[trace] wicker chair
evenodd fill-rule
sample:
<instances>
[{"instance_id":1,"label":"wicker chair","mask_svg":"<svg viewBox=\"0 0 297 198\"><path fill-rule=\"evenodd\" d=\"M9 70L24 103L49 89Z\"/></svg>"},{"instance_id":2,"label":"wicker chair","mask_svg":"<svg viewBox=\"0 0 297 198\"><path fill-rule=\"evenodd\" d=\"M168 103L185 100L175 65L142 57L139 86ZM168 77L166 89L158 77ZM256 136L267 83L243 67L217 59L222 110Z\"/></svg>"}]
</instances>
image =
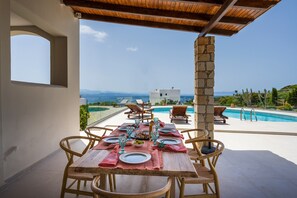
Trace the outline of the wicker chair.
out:
<instances>
[{"instance_id":1,"label":"wicker chair","mask_svg":"<svg viewBox=\"0 0 297 198\"><path fill-rule=\"evenodd\" d=\"M99 140L99 141L101 140L103 136L105 136L107 132L111 133L113 130L113 129L102 127L87 127L85 130L85 132L89 138L90 137L95 138Z\"/></svg>"},{"instance_id":2,"label":"wicker chair","mask_svg":"<svg viewBox=\"0 0 297 198\"><path fill-rule=\"evenodd\" d=\"M86 136L97 139L99 143L102 140L103 136L108 135L105 133L110 133L114 130L113 129L102 127L88 127L85 129L85 133L88 135ZM110 187L110 189L115 190L116 188L116 178L114 174L108 174L109 181Z\"/></svg>"},{"instance_id":3,"label":"wicker chair","mask_svg":"<svg viewBox=\"0 0 297 198\"><path fill-rule=\"evenodd\" d=\"M68 161L68 162L64 170L64 172L62 186L60 198L64 198L65 194L66 193L70 193L74 194L79 195L93 196L93 192L89 191L84 191L80 190L80 185L81 181L92 181L94 176L92 174L82 173L71 172L68 170L69 166L73 163L75 159L73 158L77 158L83 156L88 150L92 148L97 140L98 139L88 137L76 136L72 136L64 138L60 142L60 147L65 151ZM84 148L80 149L77 151L79 149L73 149L71 145L74 142L79 140L84 142L83 143L85 144ZM67 180L69 179L73 179L73 181L68 187L67 184ZM77 185L76 189L72 188L72 186L76 183L77 183Z\"/></svg>"},{"instance_id":4,"label":"wicker chair","mask_svg":"<svg viewBox=\"0 0 297 198\"><path fill-rule=\"evenodd\" d=\"M195 160L196 163L197 161L198 154L197 153L201 146L202 145L198 145L197 142L192 142L189 140L200 139L207 139L209 132L207 130L203 129L191 129L187 130L181 131L182 134L187 134L188 138L185 142L187 144L192 144L192 147L194 148L188 148L188 155L189 155L191 160Z\"/></svg>"},{"instance_id":5,"label":"wicker chair","mask_svg":"<svg viewBox=\"0 0 297 198\"><path fill-rule=\"evenodd\" d=\"M214 152L207 154L206 155L202 154L201 150L198 150L198 153L199 157L195 160L199 161L203 160L207 160L208 167L200 163L193 163L194 166L196 170L198 177L199 178L192 178L180 177L178 178L178 182L180 189L180 198L187 197L213 197L218 198L220 197L219 184L218 176L215 169L216 164L221 153L223 152L224 148L224 144L221 142L217 140L201 139L203 140L193 139L194 140L189 140L189 142L194 143L198 143L199 145L203 145L211 143L214 148L215 146L215 148ZM185 184L202 184L203 188L203 194L185 196L184 193L185 188ZM209 194L209 188L211 192L211 194ZM209 185L213 183L213 186Z\"/></svg>"},{"instance_id":6,"label":"wicker chair","mask_svg":"<svg viewBox=\"0 0 297 198\"><path fill-rule=\"evenodd\" d=\"M164 197L169 198L170 196L170 190L172 182L172 178L169 178L165 186L161 188L154 191L141 193L126 193L112 192L99 188L99 183L100 177L95 177L95 178L92 183L91 187L94 193L98 196L106 198L152 198L159 197L162 195L166 194L166 196Z\"/></svg>"}]
</instances>

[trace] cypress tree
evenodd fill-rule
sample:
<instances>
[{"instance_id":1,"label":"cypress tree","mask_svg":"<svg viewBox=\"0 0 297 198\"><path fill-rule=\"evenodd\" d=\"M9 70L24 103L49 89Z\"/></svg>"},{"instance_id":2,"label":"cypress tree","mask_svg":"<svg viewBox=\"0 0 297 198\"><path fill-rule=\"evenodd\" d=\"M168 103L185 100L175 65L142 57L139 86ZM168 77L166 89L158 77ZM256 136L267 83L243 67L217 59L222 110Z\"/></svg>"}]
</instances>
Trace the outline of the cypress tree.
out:
<instances>
[{"instance_id":1,"label":"cypress tree","mask_svg":"<svg viewBox=\"0 0 297 198\"><path fill-rule=\"evenodd\" d=\"M272 88L272 93L271 102L272 104L277 105L278 96L278 92L276 88Z\"/></svg>"}]
</instances>

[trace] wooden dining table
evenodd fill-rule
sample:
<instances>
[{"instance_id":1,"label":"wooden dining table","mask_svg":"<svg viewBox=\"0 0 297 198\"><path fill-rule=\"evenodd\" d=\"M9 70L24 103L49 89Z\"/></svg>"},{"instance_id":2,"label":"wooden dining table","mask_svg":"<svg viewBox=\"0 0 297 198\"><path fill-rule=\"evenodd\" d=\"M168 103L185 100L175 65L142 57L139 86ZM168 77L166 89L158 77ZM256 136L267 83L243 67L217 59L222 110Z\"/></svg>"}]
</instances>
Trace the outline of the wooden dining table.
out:
<instances>
[{"instance_id":1,"label":"wooden dining table","mask_svg":"<svg viewBox=\"0 0 297 198\"><path fill-rule=\"evenodd\" d=\"M163 167L158 170L146 170L118 168L112 168L100 167L98 164L103 161L106 156L112 151L108 150L97 150L91 149L85 154L77 160L69 167L69 171L73 171L83 173L91 173L94 175L100 175L100 184L101 188L106 188L106 175L109 174L139 175L152 176L166 176L175 178L176 177L197 177L197 174L193 165L187 153L171 152L162 152L163 162ZM172 183L171 190L171 197L175 197L175 182Z\"/></svg>"}]
</instances>

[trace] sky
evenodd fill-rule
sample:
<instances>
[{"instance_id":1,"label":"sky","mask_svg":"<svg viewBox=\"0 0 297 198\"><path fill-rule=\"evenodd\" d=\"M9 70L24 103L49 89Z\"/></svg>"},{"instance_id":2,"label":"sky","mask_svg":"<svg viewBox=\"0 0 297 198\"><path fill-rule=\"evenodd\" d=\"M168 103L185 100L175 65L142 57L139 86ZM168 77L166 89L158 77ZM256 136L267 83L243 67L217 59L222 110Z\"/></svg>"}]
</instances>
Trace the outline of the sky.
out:
<instances>
[{"instance_id":1,"label":"sky","mask_svg":"<svg viewBox=\"0 0 297 198\"><path fill-rule=\"evenodd\" d=\"M109 23L84 20L80 20L80 89L120 92L147 93L158 88L169 88L173 87L181 89L181 94L193 94L194 88L194 42L198 35L197 33L186 32ZM297 65L296 61L297 53L297 11L297 1L291 0L284 0L232 37L216 36L215 53L215 92L229 91L251 88L255 91L274 88L278 89L291 84L297 84ZM29 69L25 70L12 69L12 79L19 79L21 75L26 76L28 72L31 80L45 83L48 78L47 69ZM12 63L15 68L20 64L20 56L31 55L32 51L23 49L14 45L21 43L17 38L12 38L12 48L18 56L12 56ZM48 57L43 55L48 52L48 43L39 44L47 47L42 51L37 47L39 55L47 61ZM37 67L41 64L37 59L30 67ZM36 76L41 76L44 80L38 80ZM25 41L28 43L32 44L32 41ZM37 71L32 74L32 70Z\"/></svg>"}]
</instances>

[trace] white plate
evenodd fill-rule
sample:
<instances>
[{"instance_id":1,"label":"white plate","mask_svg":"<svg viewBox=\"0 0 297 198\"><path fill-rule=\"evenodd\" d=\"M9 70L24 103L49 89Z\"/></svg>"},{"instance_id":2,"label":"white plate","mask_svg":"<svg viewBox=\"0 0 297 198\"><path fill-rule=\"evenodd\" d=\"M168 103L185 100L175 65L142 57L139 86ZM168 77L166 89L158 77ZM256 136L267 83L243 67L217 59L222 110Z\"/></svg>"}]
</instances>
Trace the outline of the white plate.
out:
<instances>
[{"instance_id":1,"label":"white plate","mask_svg":"<svg viewBox=\"0 0 297 198\"><path fill-rule=\"evenodd\" d=\"M144 163L150 160L151 159L151 155L147 153L139 152L130 152L128 153L127 153L120 155L119 159L123 162L129 164L139 164Z\"/></svg>"},{"instance_id":2,"label":"white plate","mask_svg":"<svg viewBox=\"0 0 297 198\"><path fill-rule=\"evenodd\" d=\"M175 133L176 131L176 129L170 128L162 128L158 130L161 132L166 133L172 132Z\"/></svg>"},{"instance_id":3,"label":"white plate","mask_svg":"<svg viewBox=\"0 0 297 198\"><path fill-rule=\"evenodd\" d=\"M118 128L119 130L123 131L127 131L127 126L122 126Z\"/></svg>"},{"instance_id":4,"label":"white plate","mask_svg":"<svg viewBox=\"0 0 297 198\"><path fill-rule=\"evenodd\" d=\"M107 143L112 143L110 144L114 143L118 143L119 141L119 137L106 137L108 138L104 138L103 141Z\"/></svg>"},{"instance_id":5,"label":"white plate","mask_svg":"<svg viewBox=\"0 0 297 198\"><path fill-rule=\"evenodd\" d=\"M181 141L177 139L167 138L161 138L163 139L158 139L157 142L161 143L161 142L165 144L170 145L180 144L181 142Z\"/></svg>"}]
</instances>

